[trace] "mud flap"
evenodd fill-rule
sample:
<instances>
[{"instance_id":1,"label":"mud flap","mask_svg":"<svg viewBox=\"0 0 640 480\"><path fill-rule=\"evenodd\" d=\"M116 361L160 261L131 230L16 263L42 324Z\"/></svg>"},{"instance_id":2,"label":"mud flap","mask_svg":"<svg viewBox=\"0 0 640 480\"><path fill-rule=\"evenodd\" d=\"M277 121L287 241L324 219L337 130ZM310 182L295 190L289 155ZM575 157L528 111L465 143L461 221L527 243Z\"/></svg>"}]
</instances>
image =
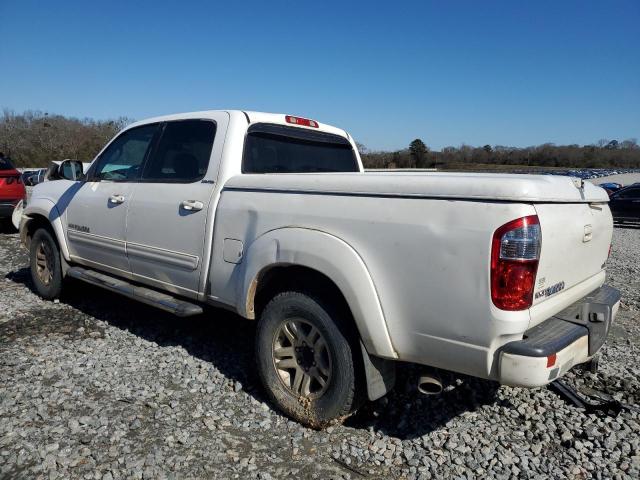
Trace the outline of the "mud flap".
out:
<instances>
[{"instance_id":1,"label":"mud flap","mask_svg":"<svg viewBox=\"0 0 640 480\"><path fill-rule=\"evenodd\" d=\"M361 350L363 359L363 363L366 379L368 399L371 401L379 399L393 389L396 379L396 368L395 361L388 360L378 357L370 355L365 348L363 343L360 341Z\"/></svg>"}]
</instances>

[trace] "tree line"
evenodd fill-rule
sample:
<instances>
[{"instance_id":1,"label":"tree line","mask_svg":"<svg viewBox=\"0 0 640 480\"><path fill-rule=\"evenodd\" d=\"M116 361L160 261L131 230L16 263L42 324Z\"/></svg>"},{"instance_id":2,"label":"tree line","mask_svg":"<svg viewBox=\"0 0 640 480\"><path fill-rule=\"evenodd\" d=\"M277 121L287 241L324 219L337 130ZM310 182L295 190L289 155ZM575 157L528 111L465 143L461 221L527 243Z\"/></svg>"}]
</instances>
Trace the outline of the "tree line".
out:
<instances>
[{"instance_id":1,"label":"tree line","mask_svg":"<svg viewBox=\"0 0 640 480\"><path fill-rule=\"evenodd\" d=\"M101 121L88 118L80 119L37 111L28 111L18 114L5 108L0 117L0 151L10 158L15 167L46 167L54 160L62 160L67 158L90 162L95 156L114 135L132 120L122 117L115 120L107 120Z\"/></svg>"},{"instance_id":2,"label":"tree line","mask_svg":"<svg viewBox=\"0 0 640 480\"><path fill-rule=\"evenodd\" d=\"M466 145L446 147L439 151L431 150L422 139L415 139L407 148L394 151L370 151L364 145L358 145L365 168L471 168L482 165L532 166L578 168L640 168L640 147L636 139L618 140L603 139L591 145L557 145L549 143L523 148L485 145L480 147ZM110 120L81 119L37 111L28 111L18 114L5 108L0 117L0 149L17 167L45 167L52 161L69 158L89 162L114 135L132 121L126 117Z\"/></svg>"},{"instance_id":3,"label":"tree line","mask_svg":"<svg viewBox=\"0 0 640 480\"><path fill-rule=\"evenodd\" d=\"M458 147L448 146L439 151L431 151L421 139L416 139L405 149L394 151L371 151L361 144L358 145L365 168L473 168L473 166L499 165L578 168L640 168L640 148L636 138L622 141L603 139L591 145L556 145L551 143L521 148L496 145L498 146L485 145L478 148L464 144Z\"/></svg>"}]
</instances>

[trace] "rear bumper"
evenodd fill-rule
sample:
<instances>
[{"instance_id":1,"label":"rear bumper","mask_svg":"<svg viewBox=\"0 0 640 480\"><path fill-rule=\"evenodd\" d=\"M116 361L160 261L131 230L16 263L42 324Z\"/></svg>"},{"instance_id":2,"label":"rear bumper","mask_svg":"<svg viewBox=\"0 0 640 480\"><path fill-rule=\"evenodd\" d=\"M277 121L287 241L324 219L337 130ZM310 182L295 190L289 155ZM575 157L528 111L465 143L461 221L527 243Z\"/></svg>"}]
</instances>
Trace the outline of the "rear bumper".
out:
<instances>
[{"instance_id":1,"label":"rear bumper","mask_svg":"<svg viewBox=\"0 0 640 480\"><path fill-rule=\"evenodd\" d=\"M620 292L612 287L604 285L547 320L525 332L523 340L508 343L499 350L499 380L502 384L515 386L534 387L548 384L561 376L574 366L586 362L593 357L605 342L610 326L619 310Z\"/></svg>"},{"instance_id":2,"label":"rear bumper","mask_svg":"<svg viewBox=\"0 0 640 480\"><path fill-rule=\"evenodd\" d=\"M6 200L2 199L4 200L0 200L0 218L11 218L15 206L21 199L10 200Z\"/></svg>"}]
</instances>

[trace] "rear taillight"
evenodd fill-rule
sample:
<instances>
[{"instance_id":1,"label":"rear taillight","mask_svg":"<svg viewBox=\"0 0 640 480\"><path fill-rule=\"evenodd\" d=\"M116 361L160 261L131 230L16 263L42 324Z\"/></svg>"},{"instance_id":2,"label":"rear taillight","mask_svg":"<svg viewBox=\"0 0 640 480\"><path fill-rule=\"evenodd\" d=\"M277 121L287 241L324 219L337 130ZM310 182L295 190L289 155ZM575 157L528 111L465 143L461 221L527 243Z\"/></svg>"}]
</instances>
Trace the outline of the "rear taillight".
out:
<instances>
[{"instance_id":1,"label":"rear taillight","mask_svg":"<svg viewBox=\"0 0 640 480\"><path fill-rule=\"evenodd\" d=\"M493 236L491 256L491 295L494 305L499 309L512 311L528 309L531 305L533 300L533 293L537 271L541 244L541 231L537 215L533 215L511 221L497 229Z\"/></svg>"},{"instance_id":2,"label":"rear taillight","mask_svg":"<svg viewBox=\"0 0 640 480\"><path fill-rule=\"evenodd\" d=\"M21 182L21 178L18 174L18 176L14 176L8 175L6 176L4 176L0 177L0 178L4 178L4 182L6 185L10 185L14 183L20 184Z\"/></svg>"}]
</instances>

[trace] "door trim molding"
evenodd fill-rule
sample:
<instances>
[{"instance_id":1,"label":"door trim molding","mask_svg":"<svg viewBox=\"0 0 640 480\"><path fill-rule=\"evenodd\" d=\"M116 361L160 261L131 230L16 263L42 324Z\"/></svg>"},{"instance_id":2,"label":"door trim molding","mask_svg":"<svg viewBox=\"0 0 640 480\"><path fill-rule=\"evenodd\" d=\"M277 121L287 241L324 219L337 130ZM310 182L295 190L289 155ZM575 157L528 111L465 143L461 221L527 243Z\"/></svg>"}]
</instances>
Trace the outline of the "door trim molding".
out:
<instances>
[{"instance_id":1,"label":"door trim molding","mask_svg":"<svg viewBox=\"0 0 640 480\"><path fill-rule=\"evenodd\" d=\"M69 242L76 242L88 246L101 248L124 255L126 255L126 246L125 241L116 239L109 237L83 232L73 229L67 229L67 238Z\"/></svg>"},{"instance_id":2,"label":"door trim molding","mask_svg":"<svg viewBox=\"0 0 640 480\"><path fill-rule=\"evenodd\" d=\"M126 252L130 261L134 258L152 261L160 264L183 269L189 271L193 271L197 269L200 262L198 256L188 254L131 242L126 242Z\"/></svg>"}]
</instances>

